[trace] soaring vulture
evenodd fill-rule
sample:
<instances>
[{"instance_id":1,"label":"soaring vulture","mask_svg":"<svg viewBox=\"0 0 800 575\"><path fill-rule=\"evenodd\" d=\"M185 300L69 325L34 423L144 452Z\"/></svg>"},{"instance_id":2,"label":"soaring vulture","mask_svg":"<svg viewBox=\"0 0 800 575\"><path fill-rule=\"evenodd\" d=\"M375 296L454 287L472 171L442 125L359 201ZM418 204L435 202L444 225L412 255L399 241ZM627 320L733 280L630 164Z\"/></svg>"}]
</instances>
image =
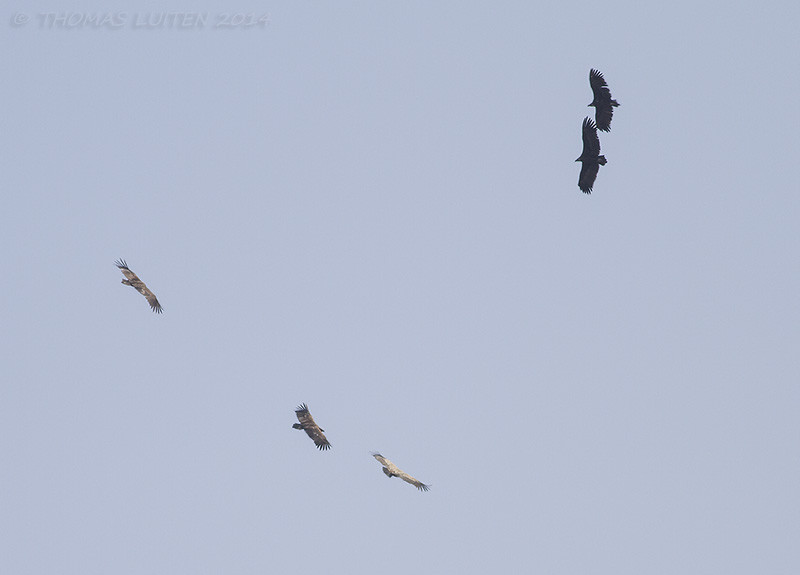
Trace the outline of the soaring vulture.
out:
<instances>
[{"instance_id":1,"label":"soaring vulture","mask_svg":"<svg viewBox=\"0 0 800 575\"><path fill-rule=\"evenodd\" d=\"M136 274L129 269L125 261L120 259L120 260L115 261L115 265L121 270L126 279L123 279L121 283L133 287L146 298L152 310L157 313L162 313L162 308L153 292L140 280Z\"/></svg>"},{"instance_id":2,"label":"soaring vulture","mask_svg":"<svg viewBox=\"0 0 800 575\"><path fill-rule=\"evenodd\" d=\"M585 193L590 194L592 190L600 165L606 165L606 158L600 154L600 144L595 123L587 116L583 122L582 128L583 150L581 155L576 161L582 162L578 183L579 188Z\"/></svg>"},{"instance_id":3,"label":"soaring vulture","mask_svg":"<svg viewBox=\"0 0 800 575\"><path fill-rule=\"evenodd\" d=\"M372 452L373 457L383 465L382 471L390 478L393 477L398 477L416 487L421 491L427 491L430 489L430 485L424 484L415 478L400 469L393 463L384 457L380 453Z\"/></svg>"},{"instance_id":4,"label":"soaring vulture","mask_svg":"<svg viewBox=\"0 0 800 575\"><path fill-rule=\"evenodd\" d=\"M613 107L619 106L616 100L612 100L610 91L604 78L602 73L594 69L590 69L590 85L593 92L593 102L588 106L593 106L597 109L595 114L597 127L600 131L609 132L613 114Z\"/></svg>"},{"instance_id":5,"label":"soaring vulture","mask_svg":"<svg viewBox=\"0 0 800 575\"><path fill-rule=\"evenodd\" d=\"M300 423L295 423L292 427L299 430L304 430L309 437L313 440L318 449L323 450L331 449L331 445L326 438L324 434L324 430L317 425L309 411L306 404L302 404L296 408L295 413Z\"/></svg>"}]
</instances>

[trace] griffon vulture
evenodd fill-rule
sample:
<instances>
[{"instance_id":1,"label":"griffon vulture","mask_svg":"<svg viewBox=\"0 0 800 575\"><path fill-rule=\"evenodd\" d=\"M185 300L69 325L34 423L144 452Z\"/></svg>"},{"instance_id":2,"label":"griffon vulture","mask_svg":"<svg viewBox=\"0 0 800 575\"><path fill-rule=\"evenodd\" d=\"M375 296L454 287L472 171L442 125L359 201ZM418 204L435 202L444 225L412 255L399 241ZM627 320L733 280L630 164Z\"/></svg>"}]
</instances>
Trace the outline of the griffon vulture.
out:
<instances>
[{"instance_id":1,"label":"griffon vulture","mask_svg":"<svg viewBox=\"0 0 800 575\"><path fill-rule=\"evenodd\" d=\"M592 190L600 165L606 165L606 160L603 155L599 155L600 149L600 144L595 123L587 116L583 122L582 128L583 150L581 155L576 161L582 162L582 165L579 177L578 186L584 193L590 194Z\"/></svg>"},{"instance_id":2,"label":"griffon vulture","mask_svg":"<svg viewBox=\"0 0 800 575\"><path fill-rule=\"evenodd\" d=\"M597 128L602 131L609 132L613 114L613 108L619 106L616 100L612 100L610 91L604 78L602 73L594 69L590 69L590 85L593 92L593 102L588 106L593 106L597 109L595 113Z\"/></svg>"},{"instance_id":3,"label":"griffon vulture","mask_svg":"<svg viewBox=\"0 0 800 575\"><path fill-rule=\"evenodd\" d=\"M324 430L317 425L309 411L306 404L302 404L296 408L295 413L300 423L295 423L292 427L299 430L304 430L309 437L313 440L318 449L323 450L331 449L331 445L326 438L324 434Z\"/></svg>"},{"instance_id":4,"label":"griffon vulture","mask_svg":"<svg viewBox=\"0 0 800 575\"><path fill-rule=\"evenodd\" d=\"M130 270L124 260L118 260L114 263L122 272L126 279L123 279L121 283L133 287L145 297L151 308L156 313L162 313L162 308L153 292L141 281L135 273Z\"/></svg>"},{"instance_id":5,"label":"griffon vulture","mask_svg":"<svg viewBox=\"0 0 800 575\"><path fill-rule=\"evenodd\" d=\"M416 487L421 491L428 491L431 486L423 483L400 469L393 463L377 452L372 452L373 457L383 465L382 471L390 478L393 477L398 477Z\"/></svg>"}]
</instances>

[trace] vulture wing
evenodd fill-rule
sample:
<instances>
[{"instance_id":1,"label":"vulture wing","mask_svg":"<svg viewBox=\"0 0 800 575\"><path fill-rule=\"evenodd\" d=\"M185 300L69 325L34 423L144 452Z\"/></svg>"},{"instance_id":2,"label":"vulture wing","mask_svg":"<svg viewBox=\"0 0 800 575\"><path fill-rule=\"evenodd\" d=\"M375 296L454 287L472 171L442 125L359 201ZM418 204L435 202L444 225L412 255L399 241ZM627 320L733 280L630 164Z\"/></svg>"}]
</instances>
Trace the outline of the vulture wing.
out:
<instances>
[{"instance_id":1,"label":"vulture wing","mask_svg":"<svg viewBox=\"0 0 800 575\"><path fill-rule=\"evenodd\" d=\"M582 135L583 147L582 158L592 158L596 159L599 156L601 148L596 126L594 122L587 116L582 123Z\"/></svg>"},{"instance_id":2,"label":"vulture wing","mask_svg":"<svg viewBox=\"0 0 800 575\"><path fill-rule=\"evenodd\" d=\"M591 193L599 170L599 163L584 162L582 165L579 177L578 185L582 192L589 194Z\"/></svg>"},{"instance_id":3,"label":"vulture wing","mask_svg":"<svg viewBox=\"0 0 800 575\"><path fill-rule=\"evenodd\" d=\"M423 484L422 482L413 477L407 473L401 471L396 475L408 483L412 484L421 491L427 491L430 489L430 485Z\"/></svg>"},{"instance_id":4,"label":"vulture wing","mask_svg":"<svg viewBox=\"0 0 800 575\"><path fill-rule=\"evenodd\" d=\"M384 457L378 452L372 452L371 455L385 467L387 471L399 471L397 467L389 460Z\"/></svg>"}]
</instances>

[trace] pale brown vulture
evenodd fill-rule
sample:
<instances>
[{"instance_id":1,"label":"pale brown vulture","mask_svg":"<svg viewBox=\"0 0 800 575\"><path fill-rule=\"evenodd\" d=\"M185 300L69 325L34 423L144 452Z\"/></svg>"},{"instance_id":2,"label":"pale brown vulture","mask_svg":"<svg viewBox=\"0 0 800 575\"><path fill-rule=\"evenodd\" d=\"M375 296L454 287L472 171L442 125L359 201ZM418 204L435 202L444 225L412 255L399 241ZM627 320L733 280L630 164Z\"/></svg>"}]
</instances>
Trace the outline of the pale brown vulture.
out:
<instances>
[{"instance_id":1,"label":"pale brown vulture","mask_svg":"<svg viewBox=\"0 0 800 575\"><path fill-rule=\"evenodd\" d=\"M141 281L135 273L130 270L124 260L118 260L114 263L122 272L126 279L123 279L121 283L133 287L145 297L151 308L156 313L162 313L162 308L153 292Z\"/></svg>"},{"instance_id":2,"label":"pale brown vulture","mask_svg":"<svg viewBox=\"0 0 800 575\"><path fill-rule=\"evenodd\" d=\"M590 85L593 92L593 101L588 105L596 108L595 117L598 130L609 132L613 114L613 108L619 106L616 100L613 100L609 89L602 73L594 69L590 69Z\"/></svg>"},{"instance_id":3,"label":"pale brown vulture","mask_svg":"<svg viewBox=\"0 0 800 575\"><path fill-rule=\"evenodd\" d=\"M331 448L331 445L326 438L324 434L324 430L317 425L309 411L306 404L302 404L296 408L295 413L300 423L295 423L292 427L299 430L304 430L308 436L312 439L319 450L327 450Z\"/></svg>"},{"instance_id":4,"label":"pale brown vulture","mask_svg":"<svg viewBox=\"0 0 800 575\"><path fill-rule=\"evenodd\" d=\"M393 463L377 452L373 452L372 456L383 465L382 471L390 478L393 477L398 477L416 487L421 491L428 491L431 486L423 483L400 469Z\"/></svg>"}]
</instances>

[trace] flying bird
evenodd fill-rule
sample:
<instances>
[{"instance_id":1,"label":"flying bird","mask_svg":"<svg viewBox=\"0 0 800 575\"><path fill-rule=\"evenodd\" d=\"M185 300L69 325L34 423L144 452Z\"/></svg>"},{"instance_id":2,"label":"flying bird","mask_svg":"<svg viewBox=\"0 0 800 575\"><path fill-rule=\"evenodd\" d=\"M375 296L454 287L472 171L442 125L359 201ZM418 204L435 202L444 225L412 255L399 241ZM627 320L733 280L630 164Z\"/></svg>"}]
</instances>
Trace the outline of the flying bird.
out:
<instances>
[{"instance_id":1,"label":"flying bird","mask_svg":"<svg viewBox=\"0 0 800 575\"><path fill-rule=\"evenodd\" d=\"M582 127L583 150L581 156L574 161L582 162L578 183L579 188L585 193L590 194L592 190L600 165L606 165L606 158L600 154L600 143L595 124L589 117L585 117Z\"/></svg>"},{"instance_id":2,"label":"flying bird","mask_svg":"<svg viewBox=\"0 0 800 575\"><path fill-rule=\"evenodd\" d=\"M588 105L596 108L595 117L598 130L609 132L613 114L613 108L619 106L616 100L613 100L609 89L602 73L594 69L590 69L590 85L593 92L593 101Z\"/></svg>"},{"instance_id":3,"label":"flying bird","mask_svg":"<svg viewBox=\"0 0 800 575\"><path fill-rule=\"evenodd\" d=\"M299 430L304 430L308 436L312 439L319 450L327 450L331 448L331 445L326 438L324 434L324 430L317 425L309 411L306 404L302 404L296 408L295 413L300 423L295 423L292 427Z\"/></svg>"},{"instance_id":4,"label":"flying bird","mask_svg":"<svg viewBox=\"0 0 800 575\"><path fill-rule=\"evenodd\" d=\"M121 270L126 279L123 279L121 283L133 287L146 298L152 310L157 313L162 313L162 308L153 292L140 280L136 274L129 269L125 261L120 259L120 260L115 261L115 265Z\"/></svg>"},{"instance_id":5,"label":"flying bird","mask_svg":"<svg viewBox=\"0 0 800 575\"><path fill-rule=\"evenodd\" d=\"M372 452L372 456L383 465L382 471L390 478L393 477L398 477L416 487L421 491L428 491L431 486L424 484L415 478L401 470L393 463L377 452Z\"/></svg>"}]
</instances>

